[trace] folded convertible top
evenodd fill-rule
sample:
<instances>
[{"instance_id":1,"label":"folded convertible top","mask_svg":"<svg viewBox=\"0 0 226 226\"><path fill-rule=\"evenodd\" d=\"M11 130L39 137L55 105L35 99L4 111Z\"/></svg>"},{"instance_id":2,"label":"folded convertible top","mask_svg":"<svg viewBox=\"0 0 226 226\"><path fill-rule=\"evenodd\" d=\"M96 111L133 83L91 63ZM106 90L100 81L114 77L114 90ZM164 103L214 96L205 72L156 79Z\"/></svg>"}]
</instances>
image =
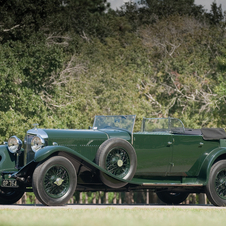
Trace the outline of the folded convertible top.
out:
<instances>
[{"instance_id":1,"label":"folded convertible top","mask_svg":"<svg viewBox=\"0 0 226 226\"><path fill-rule=\"evenodd\" d=\"M202 128L201 130L203 137L204 140L213 140L226 139L226 133L223 128Z\"/></svg>"}]
</instances>

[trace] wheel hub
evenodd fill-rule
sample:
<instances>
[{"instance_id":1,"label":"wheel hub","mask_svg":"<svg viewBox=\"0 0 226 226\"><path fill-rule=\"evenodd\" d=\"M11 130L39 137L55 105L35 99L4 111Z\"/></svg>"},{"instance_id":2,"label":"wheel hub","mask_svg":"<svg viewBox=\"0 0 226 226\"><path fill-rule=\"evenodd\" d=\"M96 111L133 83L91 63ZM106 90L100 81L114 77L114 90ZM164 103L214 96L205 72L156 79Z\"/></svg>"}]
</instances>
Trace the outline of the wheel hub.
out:
<instances>
[{"instance_id":1,"label":"wheel hub","mask_svg":"<svg viewBox=\"0 0 226 226\"><path fill-rule=\"evenodd\" d=\"M63 182L64 180L60 178L57 178L55 182L53 183L56 184L58 186L60 186Z\"/></svg>"},{"instance_id":2,"label":"wheel hub","mask_svg":"<svg viewBox=\"0 0 226 226\"><path fill-rule=\"evenodd\" d=\"M118 167L122 167L123 165L123 161L122 160L118 160L117 163Z\"/></svg>"},{"instance_id":3,"label":"wheel hub","mask_svg":"<svg viewBox=\"0 0 226 226\"><path fill-rule=\"evenodd\" d=\"M125 177L125 174L126 176L128 172L130 167L130 161L128 153L123 149L121 148L113 148L108 154L106 158L106 170L111 173L121 178Z\"/></svg>"}]
</instances>

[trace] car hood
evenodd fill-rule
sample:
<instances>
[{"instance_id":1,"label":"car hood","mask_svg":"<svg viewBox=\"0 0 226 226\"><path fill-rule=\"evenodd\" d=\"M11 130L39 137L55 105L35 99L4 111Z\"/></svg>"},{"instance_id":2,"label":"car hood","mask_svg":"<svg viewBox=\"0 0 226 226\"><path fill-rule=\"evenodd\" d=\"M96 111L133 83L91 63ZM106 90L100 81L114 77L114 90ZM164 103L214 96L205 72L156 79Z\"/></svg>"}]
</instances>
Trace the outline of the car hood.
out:
<instances>
[{"instance_id":1,"label":"car hood","mask_svg":"<svg viewBox=\"0 0 226 226\"><path fill-rule=\"evenodd\" d=\"M97 130L91 129L85 130L63 129L32 129L27 132L28 134L39 135L45 139L50 146L54 144L55 143L57 143L57 145L65 146L82 145L99 145L106 140L111 138L118 137L129 141L131 138L130 133L126 131L119 129L105 129Z\"/></svg>"},{"instance_id":2,"label":"car hood","mask_svg":"<svg viewBox=\"0 0 226 226\"><path fill-rule=\"evenodd\" d=\"M48 145L52 145L53 142L55 142L59 145L66 146L77 145L75 144L84 145L88 145L92 143L92 145L99 143L98 141L103 142L103 141L108 139L108 135L103 132L95 130L82 130L62 129L43 129L43 130L48 136Z\"/></svg>"}]
</instances>

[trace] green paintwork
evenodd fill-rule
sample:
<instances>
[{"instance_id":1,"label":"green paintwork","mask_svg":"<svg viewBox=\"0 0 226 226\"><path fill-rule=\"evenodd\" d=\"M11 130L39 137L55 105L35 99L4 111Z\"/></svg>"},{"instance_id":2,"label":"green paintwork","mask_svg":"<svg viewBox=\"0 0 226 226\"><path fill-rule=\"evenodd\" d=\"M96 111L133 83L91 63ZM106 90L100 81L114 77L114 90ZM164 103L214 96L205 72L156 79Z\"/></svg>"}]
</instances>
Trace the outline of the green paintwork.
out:
<instances>
[{"instance_id":1,"label":"green paintwork","mask_svg":"<svg viewBox=\"0 0 226 226\"><path fill-rule=\"evenodd\" d=\"M220 146L220 141L204 141L202 136L194 135L188 135L174 134L163 132L139 132L133 134L133 145L136 151L137 157L137 170L135 175L131 182L136 184L151 183L164 183L167 181L171 183L183 183L187 184L191 183L196 184L205 184L207 180L207 176L209 172L210 168L203 169L203 164L207 161L211 161L214 157L212 151ZM54 141L60 146L47 146L40 150L35 154L34 161L42 161L52 154L59 151L64 151L75 155L96 167L97 169L101 169L94 162L97 150L104 141L110 138L119 137L131 142L131 137L129 133L120 130L106 129L100 130L44 130L48 135L48 144L51 145ZM226 146L226 142L221 141L222 145Z\"/></svg>"},{"instance_id":2,"label":"green paintwork","mask_svg":"<svg viewBox=\"0 0 226 226\"><path fill-rule=\"evenodd\" d=\"M134 141L133 145L137 154L138 165L134 180L141 178L144 181L152 183L164 183L163 177L166 178L173 183L192 183L196 184L201 182L206 184L206 177L210 169L211 168L202 168L203 164L208 156L208 161L214 158L212 150L220 146L220 141L204 141L202 136L194 135L186 135L155 132L140 132L138 133L134 133ZM207 170L204 172L200 175L201 170ZM200 178L200 176L205 174L204 178ZM218 154L216 158L221 154L217 151ZM226 143L221 141L222 145ZM167 142L173 143L171 145Z\"/></svg>"},{"instance_id":3,"label":"green paintwork","mask_svg":"<svg viewBox=\"0 0 226 226\"><path fill-rule=\"evenodd\" d=\"M1 145L0 148L0 160L1 158L0 165L0 170L1 172L6 170L9 171L17 171L17 169L15 169L16 161L16 156L10 152L8 150L6 145Z\"/></svg>"},{"instance_id":4,"label":"green paintwork","mask_svg":"<svg viewBox=\"0 0 226 226\"><path fill-rule=\"evenodd\" d=\"M180 184L186 186L190 185L197 186L206 185L211 167L218 158L222 158L226 159L226 140L212 141L203 140L202 135L175 134L168 132L138 132L132 134L121 129L105 128L106 129L74 130L66 130L42 129L49 136L46 139L46 146L41 149L32 156L32 160L35 164L39 162L44 161L50 156L58 152L64 152L72 154L84 164L90 165L94 168L103 172L110 176L113 180L117 180L134 184L146 186L166 184L175 185ZM136 152L137 158L137 169L134 177L131 181L121 180L121 172L117 171L112 174L104 169L95 164L95 159L98 148L108 139L118 137L124 139L131 143ZM0 155L5 156L0 163L0 170L12 170L17 171L15 168L15 156L8 152L6 146L0 146ZM130 160L123 163L116 152L112 152L112 156L108 155L106 165L110 167L116 164L119 168L125 165L128 170ZM34 129L32 134L35 135L35 129ZM36 131L41 131L41 128Z\"/></svg>"},{"instance_id":5,"label":"green paintwork","mask_svg":"<svg viewBox=\"0 0 226 226\"><path fill-rule=\"evenodd\" d=\"M129 182L123 179L119 178L116 176L110 173L104 169L95 164L94 162L89 159L85 157L81 154L67 147L61 146L47 146L43 148L36 153L34 159L35 162L39 162L43 161L49 157L51 155L58 152L65 152L71 154L72 154L87 163L99 170L105 173L111 177L113 178L111 179L117 179L123 182Z\"/></svg>"},{"instance_id":6,"label":"green paintwork","mask_svg":"<svg viewBox=\"0 0 226 226\"><path fill-rule=\"evenodd\" d=\"M197 176L199 172L202 162L200 161L200 157L202 160L202 156L206 156L206 152L207 153L211 152L214 148L219 147L219 141L204 141L202 137L203 136L188 135L190 136L184 135L173 135L174 142L173 143L173 156L171 161L174 165L171 169L169 175L182 175ZM202 143L202 145L199 144Z\"/></svg>"},{"instance_id":7,"label":"green paintwork","mask_svg":"<svg viewBox=\"0 0 226 226\"><path fill-rule=\"evenodd\" d=\"M95 159L96 153L100 145L106 140L115 137L121 137L121 138L126 140L130 140L130 136L127 132L119 130L107 130L104 129L100 130L44 130L48 135L48 145L52 145L55 141L58 145L68 147L77 152L81 154L92 161Z\"/></svg>"},{"instance_id":8,"label":"green paintwork","mask_svg":"<svg viewBox=\"0 0 226 226\"><path fill-rule=\"evenodd\" d=\"M106 133L107 134L109 138L115 138L120 137L120 138L128 141L131 142L131 134L125 131L113 129L115 130L111 129L113 130L110 130L108 128L108 130L101 129L101 131Z\"/></svg>"},{"instance_id":9,"label":"green paintwork","mask_svg":"<svg viewBox=\"0 0 226 226\"><path fill-rule=\"evenodd\" d=\"M172 155L172 146L168 145L168 142L172 142L172 138L171 134L167 133L143 133L139 132L141 133L134 133L133 144L134 147L136 151L137 157L137 170L135 176L135 177L146 176L152 176L156 175L161 176L165 176L166 174L169 170L169 163L171 159Z\"/></svg>"},{"instance_id":10,"label":"green paintwork","mask_svg":"<svg viewBox=\"0 0 226 226\"><path fill-rule=\"evenodd\" d=\"M16 164L16 156L10 152L8 150L6 145L0 145L0 173L4 171L16 172L19 170L15 168ZM2 174L0 174L0 184L2 184ZM6 179L9 179L6 174L5 180ZM24 151L23 148L22 151Z\"/></svg>"},{"instance_id":11,"label":"green paintwork","mask_svg":"<svg viewBox=\"0 0 226 226\"><path fill-rule=\"evenodd\" d=\"M226 147L226 139L220 139L220 147Z\"/></svg>"},{"instance_id":12,"label":"green paintwork","mask_svg":"<svg viewBox=\"0 0 226 226\"><path fill-rule=\"evenodd\" d=\"M209 177L210 170L212 166L218 157L223 156L223 154L226 158L226 147L219 147L214 149L209 153L206 154L206 157L203 162L201 168L199 172L198 179L198 180L205 185L206 185Z\"/></svg>"}]
</instances>

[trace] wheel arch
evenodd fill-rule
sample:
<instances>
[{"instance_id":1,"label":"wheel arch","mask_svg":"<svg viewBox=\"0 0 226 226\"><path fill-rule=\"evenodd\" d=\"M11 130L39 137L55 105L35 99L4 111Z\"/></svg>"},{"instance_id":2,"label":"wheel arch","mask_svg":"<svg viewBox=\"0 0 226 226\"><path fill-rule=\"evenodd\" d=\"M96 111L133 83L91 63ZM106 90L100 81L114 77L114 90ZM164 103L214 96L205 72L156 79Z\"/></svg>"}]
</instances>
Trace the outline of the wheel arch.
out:
<instances>
[{"instance_id":1,"label":"wheel arch","mask_svg":"<svg viewBox=\"0 0 226 226\"><path fill-rule=\"evenodd\" d=\"M198 180L205 185L206 185L209 179L209 176L211 168L215 163L221 160L226 160L226 149L225 147L221 147L213 150L208 154L204 161L202 165L198 176Z\"/></svg>"},{"instance_id":2,"label":"wheel arch","mask_svg":"<svg viewBox=\"0 0 226 226\"><path fill-rule=\"evenodd\" d=\"M8 150L7 145L0 145L0 167L1 171L15 171L16 161L16 155L12 153ZM19 161L19 163L23 162L20 160L23 159L23 154L20 156ZM24 149L21 149L22 154L25 151L24 150Z\"/></svg>"},{"instance_id":3,"label":"wheel arch","mask_svg":"<svg viewBox=\"0 0 226 226\"><path fill-rule=\"evenodd\" d=\"M94 162L88 159L79 153L69 148L62 146L47 146L35 153L34 159L18 171L14 176L17 177L24 177L22 176L32 175L36 167L40 162L44 162L45 161L53 156L63 156L69 159L75 167L75 168L78 173L80 165L84 166L92 171L101 171L106 174L112 178L112 181L115 181L130 182L120 178L118 178L99 166Z\"/></svg>"}]
</instances>

